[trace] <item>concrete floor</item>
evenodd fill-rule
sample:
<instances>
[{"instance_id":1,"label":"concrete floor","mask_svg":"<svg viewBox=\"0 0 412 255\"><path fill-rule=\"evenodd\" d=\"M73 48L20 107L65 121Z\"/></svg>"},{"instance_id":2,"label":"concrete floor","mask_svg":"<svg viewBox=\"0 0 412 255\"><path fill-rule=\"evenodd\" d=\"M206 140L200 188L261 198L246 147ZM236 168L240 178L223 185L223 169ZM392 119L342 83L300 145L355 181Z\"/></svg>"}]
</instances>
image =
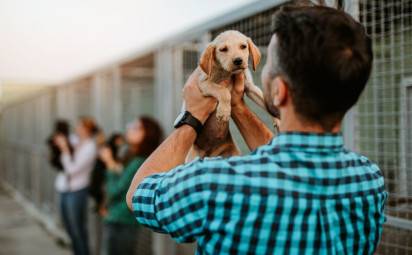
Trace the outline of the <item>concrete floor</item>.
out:
<instances>
[{"instance_id":1,"label":"concrete floor","mask_svg":"<svg viewBox=\"0 0 412 255\"><path fill-rule=\"evenodd\" d=\"M0 255L24 255L28 254L33 255L69 255L70 251L66 248L59 247L54 239L36 222L35 222L25 210L0 188Z\"/></svg>"}]
</instances>

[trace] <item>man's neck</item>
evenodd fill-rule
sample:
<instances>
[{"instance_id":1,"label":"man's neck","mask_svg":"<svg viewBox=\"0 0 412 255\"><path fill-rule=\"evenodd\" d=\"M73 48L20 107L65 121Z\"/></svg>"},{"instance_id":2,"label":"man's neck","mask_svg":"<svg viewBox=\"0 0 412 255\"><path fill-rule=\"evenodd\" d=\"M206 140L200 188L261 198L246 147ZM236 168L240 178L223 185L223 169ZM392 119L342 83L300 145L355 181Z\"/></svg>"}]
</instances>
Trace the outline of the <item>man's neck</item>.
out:
<instances>
[{"instance_id":1,"label":"man's neck","mask_svg":"<svg viewBox=\"0 0 412 255\"><path fill-rule=\"evenodd\" d=\"M295 132L316 133L337 133L341 131L341 122L337 123L331 130L326 130L319 124L307 121L303 121L295 114L288 114L290 115L285 114L281 116L289 116L286 118L282 118L280 122L279 129L280 132Z\"/></svg>"}]
</instances>

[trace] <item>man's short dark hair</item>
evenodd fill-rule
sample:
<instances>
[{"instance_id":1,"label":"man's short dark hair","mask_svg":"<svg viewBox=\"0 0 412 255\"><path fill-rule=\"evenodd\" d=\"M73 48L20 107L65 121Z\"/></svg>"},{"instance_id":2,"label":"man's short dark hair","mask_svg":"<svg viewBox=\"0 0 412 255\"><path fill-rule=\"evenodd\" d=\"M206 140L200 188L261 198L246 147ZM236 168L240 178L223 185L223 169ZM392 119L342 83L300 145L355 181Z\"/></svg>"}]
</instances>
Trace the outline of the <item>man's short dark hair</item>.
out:
<instances>
[{"instance_id":1,"label":"man's short dark hair","mask_svg":"<svg viewBox=\"0 0 412 255\"><path fill-rule=\"evenodd\" d=\"M357 101L369 78L371 70L373 57L371 41L361 24L356 21L350 16L342 11L326 7L283 7L275 17L275 31L278 41L278 46L274 55L277 56L278 70L271 70L277 75L282 75L289 85L292 99L296 112L307 121L319 123L325 129L329 131L342 119L344 115Z\"/></svg>"}]
</instances>

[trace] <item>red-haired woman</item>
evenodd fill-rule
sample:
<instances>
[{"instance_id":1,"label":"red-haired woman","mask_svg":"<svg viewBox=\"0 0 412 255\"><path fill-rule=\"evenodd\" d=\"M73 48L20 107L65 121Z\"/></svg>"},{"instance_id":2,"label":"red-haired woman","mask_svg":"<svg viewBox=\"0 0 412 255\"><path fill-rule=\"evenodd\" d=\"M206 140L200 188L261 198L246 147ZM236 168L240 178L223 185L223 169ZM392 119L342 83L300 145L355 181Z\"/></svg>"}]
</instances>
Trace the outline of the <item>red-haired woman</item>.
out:
<instances>
[{"instance_id":1,"label":"red-haired woman","mask_svg":"<svg viewBox=\"0 0 412 255\"><path fill-rule=\"evenodd\" d=\"M107 214L105 218L104 236L108 255L121 254L135 254L137 235L137 224L125 201L126 194L134 175L137 170L147 157L155 150L162 140L162 131L158 123L154 119L144 116L137 119L128 125L125 137L128 148L126 155L120 161L115 159L110 149L106 147L100 150L100 158L105 162L107 170L106 179L106 184Z\"/></svg>"}]
</instances>

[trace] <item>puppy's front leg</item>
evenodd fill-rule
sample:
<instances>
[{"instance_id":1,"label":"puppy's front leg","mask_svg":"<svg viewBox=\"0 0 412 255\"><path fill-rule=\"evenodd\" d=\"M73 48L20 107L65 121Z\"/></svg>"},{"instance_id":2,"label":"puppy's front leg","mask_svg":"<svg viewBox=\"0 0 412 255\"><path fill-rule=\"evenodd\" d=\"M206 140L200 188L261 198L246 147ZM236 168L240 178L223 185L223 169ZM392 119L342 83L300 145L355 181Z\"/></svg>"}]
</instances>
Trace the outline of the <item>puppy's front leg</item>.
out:
<instances>
[{"instance_id":1,"label":"puppy's front leg","mask_svg":"<svg viewBox=\"0 0 412 255\"><path fill-rule=\"evenodd\" d=\"M248 68L245 72L245 92L249 98L253 101L263 109L269 112L267 108L264 100L264 96L262 91L259 87L254 84L253 80L252 75L249 69ZM273 117L273 123L274 127L278 128L280 123L280 119L275 117Z\"/></svg>"},{"instance_id":2,"label":"puppy's front leg","mask_svg":"<svg viewBox=\"0 0 412 255\"><path fill-rule=\"evenodd\" d=\"M249 69L245 70L245 92L248 97L263 109L267 111L266 106L264 100L263 92L262 91L259 87L254 84L253 80L252 75Z\"/></svg>"},{"instance_id":3,"label":"puppy's front leg","mask_svg":"<svg viewBox=\"0 0 412 255\"><path fill-rule=\"evenodd\" d=\"M201 91L205 96L211 96L217 99L218 100L218 104L216 110L216 116L219 121L229 121L230 116L231 112L231 96L230 92L227 88L213 82L207 80L199 82L199 86Z\"/></svg>"}]
</instances>

